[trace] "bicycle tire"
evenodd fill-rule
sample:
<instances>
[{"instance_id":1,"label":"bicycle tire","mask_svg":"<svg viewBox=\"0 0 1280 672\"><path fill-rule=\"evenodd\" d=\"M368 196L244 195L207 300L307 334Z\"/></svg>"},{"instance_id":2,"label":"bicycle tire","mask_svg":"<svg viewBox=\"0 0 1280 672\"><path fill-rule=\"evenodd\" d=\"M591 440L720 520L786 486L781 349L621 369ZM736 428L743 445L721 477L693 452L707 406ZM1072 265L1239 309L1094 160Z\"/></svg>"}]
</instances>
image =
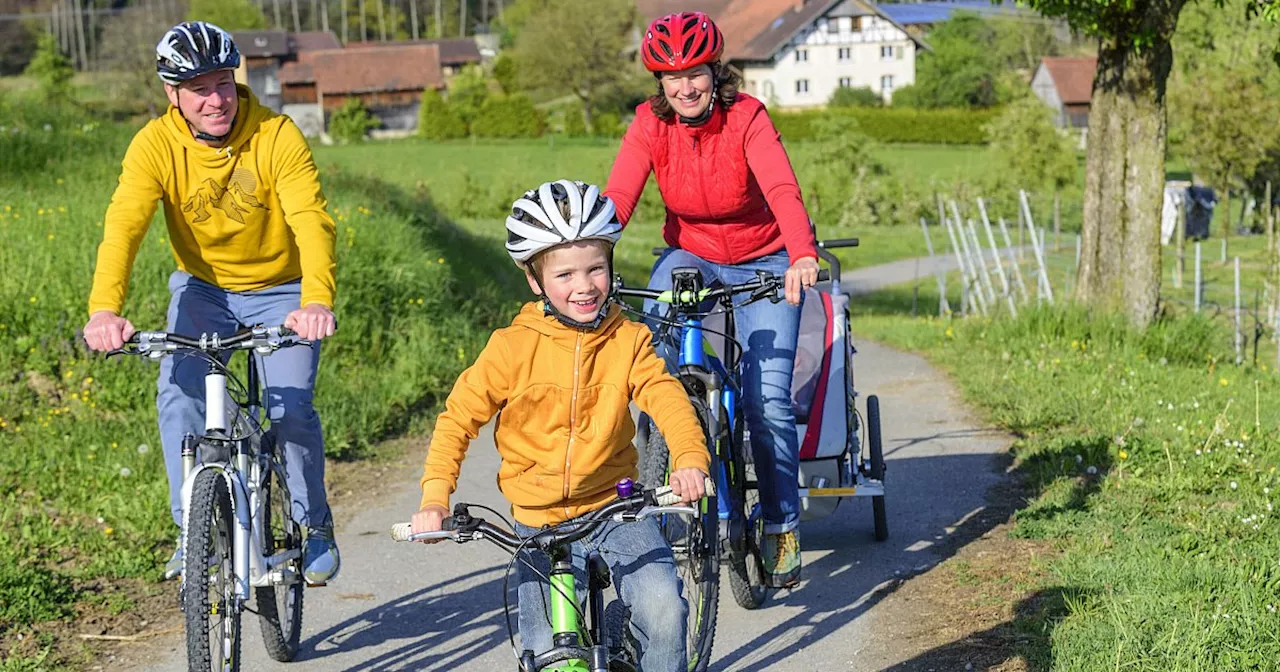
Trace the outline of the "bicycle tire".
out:
<instances>
[{"instance_id":1,"label":"bicycle tire","mask_svg":"<svg viewBox=\"0 0 1280 672\"><path fill-rule=\"evenodd\" d=\"M283 466L272 458L267 476L263 481L262 497L265 502L261 524L264 531L264 553L269 557L282 552L298 550L298 557L288 562L283 568L292 572L292 580L288 583L269 585L255 588L255 599L265 648L272 659L281 662L293 661L299 648L304 599L304 586L301 562L302 536L301 526L291 517L291 497L283 477Z\"/></svg>"},{"instance_id":2,"label":"bicycle tire","mask_svg":"<svg viewBox=\"0 0 1280 672\"><path fill-rule=\"evenodd\" d=\"M182 592L189 670L216 670L223 672L239 672L241 657L241 611L234 598L234 574L232 552L232 509L230 493L223 475L215 470L206 470L199 473L193 485L187 520L184 549L183 588ZM211 637L215 626L219 629L216 647ZM220 616L214 627L210 625L211 616ZM211 590L216 590L217 594L211 597Z\"/></svg>"},{"instance_id":3,"label":"bicycle tire","mask_svg":"<svg viewBox=\"0 0 1280 672\"><path fill-rule=\"evenodd\" d=\"M639 662L639 650L638 643L630 630L630 618L629 609L619 600L615 600L606 605L602 619L605 644L609 648L610 656L609 666L610 672L634 672Z\"/></svg>"},{"instance_id":4,"label":"bicycle tire","mask_svg":"<svg viewBox=\"0 0 1280 672\"><path fill-rule=\"evenodd\" d=\"M682 517L665 517L660 525L676 557L677 571L681 572L688 609L687 628L687 653L690 672L705 672L709 665L714 641L718 609L719 589L719 570L721 562L717 494L704 498L703 510L697 525L689 525ZM656 426L652 426L648 434L647 450L641 462L641 482L652 488L667 484L670 462L668 445ZM717 445L707 431L706 405L700 398L691 396L690 400L698 417L709 447ZM712 470L716 468L716 455L712 452Z\"/></svg>"},{"instance_id":5,"label":"bicycle tire","mask_svg":"<svg viewBox=\"0 0 1280 672\"><path fill-rule=\"evenodd\" d=\"M749 476L755 465L746 453L745 436L745 419L740 405L736 410L731 449L727 456L731 465L729 483L730 511L741 519L742 533L736 547L731 546L729 554L729 578L730 590L736 603L744 609L753 610L759 608L767 598L768 590L764 582L762 551L764 528L760 514L758 489L748 488Z\"/></svg>"},{"instance_id":6,"label":"bicycle tire","mask_svg":"<svg viewBox=\"0 0 1280 672\"><path fill-rule=\"evenodd\" d=\"M877 395L868 395L867 400L867 412L868 438L870 457L870 478L883 482L885 471L885 466L881 431L879 399ZM886 541L889 535L884 495L874 495L872 499L874 530L874 537L876 541Z\"/></svg>"}]
</instances>

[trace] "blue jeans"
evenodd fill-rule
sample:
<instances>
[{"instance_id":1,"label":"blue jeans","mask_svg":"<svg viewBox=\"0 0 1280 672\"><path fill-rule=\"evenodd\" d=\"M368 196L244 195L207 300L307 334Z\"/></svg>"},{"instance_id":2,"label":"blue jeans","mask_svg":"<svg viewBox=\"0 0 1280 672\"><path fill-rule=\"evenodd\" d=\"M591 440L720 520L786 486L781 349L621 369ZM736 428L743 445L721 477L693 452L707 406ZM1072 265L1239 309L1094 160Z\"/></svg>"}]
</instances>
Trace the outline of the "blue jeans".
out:
<instances>
[{"instance_id":1,"label":"blue jeans","mask_svg":"<svg viewBox=\"0 0 1280 672\"><path fill-rule=\"evenodd\" d=\"M631 523L606 522L584 539L572 545L572 563L580 602L585 603L587 581L586 558L592 552L598 552L609 567L613 583L621 599L630 609L631 629L641 646L640 668L648 672L684 672L687 668L686 641L687 605L681 594L681 583L676 571L673 553L654 518ZM519 624L522 646L539 655L552 647L549 601L549 584L542 578L549 575L550 567L548 558L540 552L521 551L521 560L517 560L518 573ZM516 533L523 538L531 537L538 529L516 523ZM536 574L524 561L534 565Z\"/></svg>"},{"instance_id":2,"label":"blue jeans","mask_svg":"<svg viewBox=\"0 0 1280 672\"><path fill-rule=\"evenodd\" d=\"M324 450L320 420L312 404L315 379L319 361L319 344L284 348L268 356L257 356L259 374L266 387L265 406L283 452L293 517L301 525L311 526L332 523L324 486ZM300 281L296 281L263 290L242 292L228 291L200 280L182 271L175 271L168 280L171 297L166 330L186 335L209 333L228 335L247 325L282 325L287 315L300 306ZM204 360L191 354L178 353L161 359L157 400L160 432L169 484L171 510L175 524L182 525L182 486L181 443L185 433L200 435L204 430L204 380L209 366Z\"/></svg>"},{"instance_id":3,"label":"blue jeans","mask_svg":"<svg viewBox=\"0 0 1280 672\"><path fill-rule=\"evenodd\" d=\"M741 371L742 393L740 397L749 431L766 533L777 534L795 529L799 522L798 468L799 444L791 395L791 387L801 310L784 301L761 300L734 311L737 339L744 348ZM785 250L734 265L713 264L681 249L669 248L659 257L652 270L649 289L668 290L672 288L671 270L682 267L698 268L707 286L740 284L756 279L756 271L767 271L781 277L790 266ZM656 338L655 346L674 374L680 353L680 329L671 328L666 339ZM646 299L643 310L650 318L666 316L668 306ZM648 323L655 334L660 334L660 325L651 319Z\"/></svg>"}]
</instances>

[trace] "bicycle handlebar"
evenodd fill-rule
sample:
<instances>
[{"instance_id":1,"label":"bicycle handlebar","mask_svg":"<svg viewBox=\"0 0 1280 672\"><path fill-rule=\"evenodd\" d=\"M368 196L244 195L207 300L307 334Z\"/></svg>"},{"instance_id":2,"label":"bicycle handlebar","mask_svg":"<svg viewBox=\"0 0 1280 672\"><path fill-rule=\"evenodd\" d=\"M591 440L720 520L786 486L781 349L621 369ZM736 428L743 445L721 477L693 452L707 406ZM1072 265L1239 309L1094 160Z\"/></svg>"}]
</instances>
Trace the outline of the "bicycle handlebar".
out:
<instances>
[{"instance_id":1,"label":"bicycle handlebar","mask_svg":"<svg viewBox=\"0 0 1280 672\"><path fill-rule=\"evenodd\" d=\"M522 539L511 531L470 515L468 504L460 503L455 506L453 515L443 521L441 531L413 534L411 522L392 525L391 536L394 541L421 541L439 539L451 539L459 543L487 538L514 552L523 546L532 544L545 551L553 547L574 543L584 538L606 521L635 522L657 515L672 514L695 516L700 512L689 506L677 506L681 498L673 492L670 486L624 495L633 485L629 479L625 479L616 486L620 497L605 507L574 520L566 521L573 529L565 531L542 530L530 539ZM714 495L714 483L709 477L704 479L704 486L708 495Z\"/></svg>"},{"instance_id":2,"label":"bicycle handlebar","mask_svg":"<svg viewBox=\"0 0 1280 672\"><path fill-rule=\"evenodd\" d=\"M688 305L700 303L705 300L751 292L759 292L762 298L775 293L786 285L783 277L770 274L766 274L745 283L703 289L697 292L683 291L678 294L671 290L664 291L618 286L614 292L620 296L628 296L654 300L660 303L678 303ZM818 274L818 282L824 282L830 279L830 272L823 268Z\"/></svg>"},{"instance_id":3,"label":"bicycle handlebar","mask_svg":"<svg viewBox=\"0 0 1280 672\"><path fill-rule=\"evenodd\" d=\"M210 354L228 351L253 349L265 353L293 345L307 345L311 342L303 339L295 339L290 342L284 340L297 336L296 332L282 325L266 327L260 325L243 329L224 338L216 334L202 334L197 337L159 331L138 331L126 341L125 347L109 351L106 356L123 355L136 355L157 358L181 350L195 350Z\"/></svg>"}]
</instances>

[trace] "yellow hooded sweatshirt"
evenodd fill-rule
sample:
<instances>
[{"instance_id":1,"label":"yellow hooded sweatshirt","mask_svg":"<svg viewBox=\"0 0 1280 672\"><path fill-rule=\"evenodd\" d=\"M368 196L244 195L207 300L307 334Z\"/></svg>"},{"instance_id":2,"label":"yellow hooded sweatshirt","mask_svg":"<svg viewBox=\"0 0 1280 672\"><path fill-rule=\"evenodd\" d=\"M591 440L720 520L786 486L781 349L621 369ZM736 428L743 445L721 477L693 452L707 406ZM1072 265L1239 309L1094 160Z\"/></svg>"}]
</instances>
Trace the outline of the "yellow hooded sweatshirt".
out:
<instances>
[{"instance_id":1,"label":"yellow hooded sweatshirt","mask_svg":"<svg viewBox=\"0 0 1280 672\"><path fill-rule=\"evenodd\" d=\"M619 479L636 476L637 453L631 442L635 428L628 409L631 400L652 417L670 446L673 469L696 468L709 474L710 458L701 427L681 383L671 376L651 345L651 333L647 326L625 319L616 305L611 307L602 325L594 330L573 329L545 314L541 302L527 303L510 326L494 333L474 364L459 377L437 422L424 465L421 506L438 505L448 508L468 445L488 421L500 411L494 435L501 462L497 479L499 488L512 505L515 520L532 527L554 524L600 508L616 497L614 486Z\"/></svg>"},{"instance_id":2,"label":"yellow hooded sweatshirt","mask_svg":"<svg viewBox=\"0 0 1280 672\"><path fill-rule=\"evenodd\" d=\"M121 313L134 259L157 208L161 200L177 267L208 283L232 291L259 290L302 278L301 305L316 303L332 308L335 288L334 229L308 144L291 119L262 106L248 88L238 85L239 108L228 142L218 149L202 145L193 136L177 108L170 106L164 115L148 123L134 137L126 153L119 182L106 213L89 305L90 314L104 309Z\"/></svg>"}]
</instances>

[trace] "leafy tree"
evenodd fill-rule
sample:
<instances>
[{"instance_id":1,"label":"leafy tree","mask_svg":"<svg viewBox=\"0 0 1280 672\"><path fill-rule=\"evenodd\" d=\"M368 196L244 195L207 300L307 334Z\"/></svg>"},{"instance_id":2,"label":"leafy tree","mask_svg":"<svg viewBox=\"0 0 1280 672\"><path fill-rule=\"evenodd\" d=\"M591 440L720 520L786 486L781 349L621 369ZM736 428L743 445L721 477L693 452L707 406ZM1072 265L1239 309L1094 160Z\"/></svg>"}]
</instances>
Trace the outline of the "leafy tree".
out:
<instances>
[{"instance_id":1,"label":"leafy tree","mask_svg":"<svg viewBox=\"0 0 1280 672\"><path fill-rule=\"evenodd\" d=\"M856 88L841 86L834 91L828 101L827 105L834 108L845 107L877 107L882 105L883 101L882 97L868 87L862 87Z\"/></svg>"},{"instance_id":2,"label":"leafy tree","mask_svg":"<svg viewBox=\"0 0 1280 672\"><path fill-rule=\"evenodd\" d=\"M74 70L69 60L59 49L56 38L50 33L42 33L38 39L36 52L23 73L36 80L41 96L51 102L64 102L70 99L70 81L74 75Z\"/></svg>"},{"instance_id":3,"label":"leafy tree","mask_svg":"<svg viewBox=\"0 0 1280 672\"><path fill-rule=\"evenodd\" d=\"M370 131L378 127L380 123L365 107L359 98L352 97L347 99L341 107L333 113L329 121L328 133L337 143L344 144L362 142Z\"/></svg>"},{"instance_id":4,"label":"leafy tree","mask_svg":"<svg viewBox=\"0 0 1280 672\"><path fill-rule=\"evenodd\" d=\"M1032 95L1024 95L1007 107L1000 115L985 126L984 130L989 142L988 151L995 159L996 164L1002 166L1019 187L1035 191L1045 190L1053 193L1056 214L1060 209L1060 200L1063 189L1077 182L1079 170L1077 153L1070 138L1056 128L1052 119L1053 111ZM1054 216L1055 238L1060 232L1060 217Z\"/></svg>"},{"instance_id":5,"label":"leafy tree","mask_svg":"<svg viewBox=\"0 0 1280 672\"><path fill-rule=\"evenodd\" d=\"M169 105L156 73L155 43L164 32L181 19L181 15L170 9L166 12L158 8L156 12L131 12L104 19L97 59L99 67L120 75L108 89L109 95L117 107L134 114L144 110L152 117Z\"/></svg>"},{"instance_id":6,"label":"leafy tree","mask_svg":"<svg viewBox=\"0 0 1280 672\"><path fill-rule=\"evenodd\" d=\"M473 133L478 137L499 138L523 138L536 137L542 134L544 128L542 118L527 95L520 94L508 95L497 95L489 97L485 100L472 126Z\"/></svg>"},{"instance_id":7,"label":"leafy tree","mask_svg":"<svg viewBox=\"0 0 1280 672\"><path fill-rule=\"evenodd\" d=\"M1072 28L1098 41L1098 61L1090 112L1084 195L1082 245L1075 297L1100 307L1123 309L1133 323L1145 327L1157 314L1160 283L1159 227L1162 204L1167 127L1165 106L1168 78L1173 65L1172 41L1178 19L1188 0L1026 0L1027 5L1047 16L1065 19ZM1280 7L1267 0L1248 0L1248 11L1274 19L1280 15Z\"/></svg>"},{"instance_id":8,"label":"leafy tree","mask_svg":"<svg viewBox=\"0 0 1280 672\"><path fill-rule=\"evenodd\" d=\"M461 118L448 102L443 99L439 92L434 89L427 89L423 95L419 112L418 134L424 138L434 140L454 139L466 137L468 131L466 122Z\"/></svg>"},{"instance_id":9,"label":"leafy tree","mask_svg":"<svg viewBox=\"0 0 1280 672\"><path fill-rule=\"evenodd\" d=\"M490 83L483 70L478 65L470 65L463 68L453 79L449 84L448 95L450 106L469 128L478 115L484 103L490 96Z\"/></svg>"},{"instance_id":10,"label":"leafy tree","mask_svg":"<svg viewBox=\"0 0 1280 672\"><path fill-rule=\"evenodd\" d=\"M1178 57L1175 70L1170 77L1170 144L1185 157L1195 173L1223 192L1223 236L1229 238L1232 227L1230 190L1256 183L1255 193L1260 196L1263 188L1255 178L1261 168L1270 178L1273 171L1265 169L1280 144L1271 128L1280 108L1280 74L1271 58L1280 39L1280 28L1272 24L1248 21L1241 1L1226 2L1226 12L1210 6L1190 5L1184 12L1174 44Z\"/></svg>"},{"instance_id":11,"label":"leafy tree","mask_svg":"<svg viewBox=\"0 0 1280 672\"><path fill-rule=\"evenodd\" d=\"M380 3L376 0L368 0L363 3L363 25L361 17L361 4L355 0L347 0L347 19L350 42L371 41L381 41L384 32L387 41L409 39L408 21L404 12L396 3L386 2ZM381 7L381 24L378 16ZM362 37L361 30L362 24L364 33Z\"/></svg>"},{"instance_id":12,"label":"leafy tree","mask_svg":"<svg viewBox=\"0 0 1280 672\"><path fill-rule=\"evenodd\" d=\"M508 52L503 51L495 58L492 68L492 76L502 89L503 93L512 94L519 92L518 71L518 65Z\"/></svg>"},{"instance_id":13,"label":"leafy tree","mask_svg":"<svg viewBox=\"0 0 1280 672\"><path fill-rule=\"evenodd\" d=\"M212 23L228 31L265 29L267 24L266 18L259 5L251 0L190 0L186 19L192 21L204 21Z\"/></svg>"},{"instance_id":14,"label":"leafy tree","mask_svg":"<svg viewBox=\"0 0 1280 672\"><path fill-rule=\"evenodd\" d=\"M603 89L627 79L634 65L621 56L630 44L637 15L633 0L596 0L586 3L575 0L545 0L545 5L532 12L516 37L514 52L520 67L520 79L533 90L562 95L571 94L580 100L587 129L594 131L592 116L593 102Z\"/></svg>"}]
</instances>

